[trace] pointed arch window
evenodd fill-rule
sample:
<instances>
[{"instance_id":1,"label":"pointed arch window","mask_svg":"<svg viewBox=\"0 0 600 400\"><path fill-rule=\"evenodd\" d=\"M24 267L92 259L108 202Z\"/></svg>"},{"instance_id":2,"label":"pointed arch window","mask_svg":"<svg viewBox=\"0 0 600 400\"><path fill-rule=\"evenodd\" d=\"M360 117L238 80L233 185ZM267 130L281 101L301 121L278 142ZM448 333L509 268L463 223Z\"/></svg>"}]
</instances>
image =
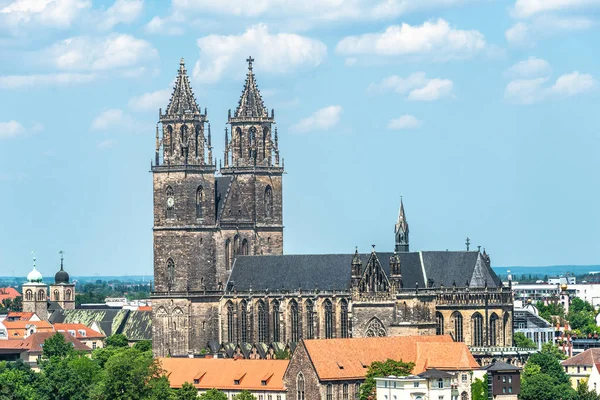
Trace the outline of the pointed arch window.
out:
<instances>
[{"instance_id":1,"label":"pointed arch window","mask_svg":"<svg viewBox=\"0 0 600 400\"><path fill-rule=\"evenodd\" d=\"M383 324L377 317L373 317L369 323L368 323L365 335L367 337L383 337L387 336L387 334L385 328Z\"/></svg>"},{"instance_id":2,"label":"pointed arch window","mask_svg":"<svg viewBox=\"0 0 600 400\"><path fill-rule=\"evenodd\" d=\"M174 217L174 202L175 204L174 196L174 192L171 186L167 186L166 189L166 218L169 219L173 219Z\"/></svg>"},{"instance_id":3,"label":"pointed arch window","mask_svg":"<svg viewBox=\"0 0 600 400\"><path fill-rule=\"evenodd\" d=\"M71 295L72 293L70 289L67 289L65 293L65 300L67 301L71 301Z\"/></svg>"},{"instance_id":4,"label":"pointed arch window","mask_svg":"<svg viewBox=\"0 0 600 400\"><path fill-rule=\"evenodd\" d=\"M493 312L490 318L490 346L497 346L498 344L497 335L498 337L498 326L499 326L498 322L499 318L497 314Z\"/></svg>"},{"instance_id":5,"label":"pointed arch window","mask_svg":"<svg viewBox=\"0 0 600 400\"><path fill-rule=\"evenodd\" d=\"M478 347L483 346L483 316L479 313L475 313L472 317L472 345Z\"/></svg>"},{"instance_id":6,"label":"pointed arch window","mask_svg":"<svg viewBox=\"0 0 600 400\"><path fill-rule=\"evenodd\" d=\"M256 128L252 126L249 130L249 137L248 154L248 158L249 160L254 159L256 159L256 152L257 148L256 143Z\"/></svg>"},{"instance_id":7,"label":"pointed arch window","mask_svg":"<svg viewBox=\"0 0 600 400\"><path fill-rule=\"evenodd\" d=\"M167 259L167 284L170 291L174 286L175 276L175 264L172 258Z\"/></svg>"},{"instance_id":8,"label":"pointed arch window","mask_svg":"<svg viewBox=\"0 0 600 400\"><path fill-rule=\"evenodd\" d=\"M280 342L280 318L279 313L280 305L279 301L275 300L272 303L272 318L273 338L273 342Z\"/></svg>"},{"instance_id":9,"label":"pointed arch window","mask_svg":"<svg viewBox=\"0 0 600 400\"><path fill-rule=\"evenodd\" d=\"M232 260L234 260L239 253L240 251L240 240L239 235L236 234L234 237L233 244L233 255Z\"/></svg>"},{"instance_id":10,"label":"pointed arch window","mask_svg":"<svg viewBox=\"0 0 600 400\"><path fill-rule=\"evenodd\" d=\"M355 383L354 388L354 399L357 400L360 398L360 383Z\"/></svg>"},{"instance_id":11,"label":"pointed arch window","mask_svg":"<svg viewBox=\"0 0 600 400\"><path fill-rule=\"evenodd\" d=\"M247 239L243 239L242 241L241 248L241 255L248 255L249 253L249 247Z\"/></svg>"},{"instance_id":12,"label":"pointed arch window","mask_svg":"<svg viewBox=\"0 0 600 400\"><path fill-rule=\"evenodd\" d=\"M341 337L344 338L348 338L349 336L349 327L348 308L348 304L347 300L343 299L342 298L340 305L340 317L341 333Z\"/></svg>"},{"instance_id":13,"label":"pointed arch window","mask_svg":"<svg viewBox=\"0 0 600 400\"><path fill-rule=\"evenodd\" d=\"M443 315L439 312L436 312L436 335L444 335L444 319Z\"/></svg>"},{"instance_id":14,"label":"pointed arch window","mask_svg":"<svg viewBox=\"0 0 600 400\"><path fill-rule=\"evenodd\" d=\"M196 218L202 218L203 216L203 187L199 186L196 191Z\"/></svg>"},{"instance_id":15,"label":"pointed arch window","mask_svg":"<svg viewBox=\"0 0 600 400\"><path fill-rule=\"evenodd\" d=\"M464 341L463 332L463 319L462 315L458 312L454 312L452 315L452 320L454 328L454 340L457 342L462 342Z\"/></svg>"},{"instance_id":16,"label":"pointed arch window","mask_svg":"<svg viewBox=\"0 0 600 400\"><path fill-rule=\"evenodd\" d=\"M261 299L258 303L258 342L262 342L264 343L268 342L268 311L267 307Z\"/></svg>"},{"instance_id":17,"label":"pointed arch window","mask_svg":"<svg viewBox=\"0 0 600 400\"><path fill-rule=\"evenodd\" d=\"M169 149L167 153L170 155L173 155L173 129L171 125L168 125L167 128L167 133L168 139Z\"/></svg>"},{"instance_id":18,"label":"pointed arch window","mask_svg":"<svg viewBox=\"0 0 600 400\"><path fill-rule=\"evenodd\" d=\"M309 339L314 339L314 305L312 301L311 300L307 300L305 304L306 314L306 338Z\"/></svg>"},{"instance_id":19,"label":"pointed arch window","mask_svg":"<svg viewBox=\"0 0 600 400\"><path fill-rule=\"evenodd\" d=\"M511 331L512 325L510 322L510 317L508 312L505 312L504 316L503 317L503 336L504 346L508 346L510 344L509 343L508 339Z\"/></svg>"},{"instance_id":20,"label":"pointed arch window","mask_svg":"<svg viewBox=\"0 0 600 400\"><path fill-rule=\"evenodd\" d=\"M247 332L248 334L247 304L245 300L244 300L240 302L240 334L241 342L245 343L249 341L248 340Z\"/></svg>"},{"instance_id":21,"label":"pointed arch window","mask_svg":"<svg viewBox=\"0 0 600 400\"><path fill-rule=\"evenodd\" d=\"M200 151L203 147L203 143L200 143L201 139L201 129L200 125L196 125L195 130L195 154L196 158L201 156Z\"/></svg>"},{"instance_id":22,"label":"pointed arch window","mask_svg":"<svg viewBox=\"0 0 600 400\"><path fill-rule=\"evenodd\" d=\"M305 382L303 374L300 371L297 376L297 399L295 400L305 400Z\"/></svg>"},{"instance_id":23,"label":"pointed arch window","mask_svg":"<svg viewBox=\"0 0 600 400\"><path fill-rule=\"evenodd\" d=\"M291 342L298 342L300 337L299 332L299 316L298 303L293 299L290 304L290 312L291 334Z\"/></svg>"},{"instance_id":24,"label":"pointed arch window","mask_svg":"<svg viewBox=\"0 0 600 400\"><path fill-rule=\"evenodd\" d=\"M326 399L329 400L333 400L333 385L330 383L328 383L326 389Z\"/></svg>"},{"instance_id":25,"label":"pointed arch window","mask_svg":"<svg viewBox=\"0 0 600 400\"><path fill-rule=\"evenodd\" d=\"M239 159L242 159L243 157L243 136L242 131L239 127L237 128L236 129L236 133L238 144L238 155Z\"/></svg>"},{"instance_id":26,"label":"pointed arch window","mask_svg":"<svg viewBox=\"0 0 600 400\"><path fill-rule=\"evenodd\" d=\"M59 301L59 292L58 290L54 290L53 294L54 296L54 301Z\"/></svg>"},{"instance_id":27,"label":"pointed arch window","mask_svg":"<svg viewBox=\"0 0 600 400\"><path fill-rule=\"evenodd\" d=\"M333 337L333 309L331 301L328 298L324 303L324 308L325 312L324 316L325 332L325 338L328 339Z\"/></svg>"},{"instance_id":28,"label":"pointed arch window","mask_svg":"<svg viewBox=\"0 0 600 400\"><path fill-rule=\"evenodd\" d=\"M262 153L262 155L263 159L268 159L268 146L269 142L268 140L269 134L269 130L267 127L263 128Z\"/></svg>"},{"instance_id":29,"label":"pointed arch window","mask_svg":"<svg viewBox=\"0 0 600 400\"><path fill-rule=\"evenodd\" d=\"M344 383L342 389L342 400L348 400L349 398L349 387L348 383Z\"/></svg>"},{"instance_id":30,"label":"pointed arch window","mask_svg":"<svg viewBox=\"0 0 600 400\"><path fill-rule=\"evenodd\" d=\"M264 199L265 213L265 217L268 218L272 218L273 216L273 198L272 189L270 185L266 185L268 186L265 189Z\"/></svg>"},{"instance_id":31,"label":"pointed arch window","mask_svg":"<svg viewBox=\"0 0 600 400\"><path fill-rule=\"evenodd\" d=\"M230 239L227 239L225 243L225 265L226 271L229 271L231 268L231 243Z\"/></svg>"},{"instance_id":32,"label":"pointed arch window","mask_svg":"<svg viewBox=\"0 0 600 400\"><path fill-rule=\"evenodd\" d=\"M234 342L234 307L232 302L231 301L227 303L227 336L229 344Z\"/></svg>"}]
</instances>

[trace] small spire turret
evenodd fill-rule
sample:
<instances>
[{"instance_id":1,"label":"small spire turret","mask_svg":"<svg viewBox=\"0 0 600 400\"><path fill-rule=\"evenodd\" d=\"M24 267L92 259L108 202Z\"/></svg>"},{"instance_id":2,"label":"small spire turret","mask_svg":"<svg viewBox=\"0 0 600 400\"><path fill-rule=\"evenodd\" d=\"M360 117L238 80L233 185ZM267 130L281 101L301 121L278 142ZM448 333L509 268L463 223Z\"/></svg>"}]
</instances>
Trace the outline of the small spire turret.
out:
<instances>
[{"instance_id":1,"label":"small spire turret","mask_svg":"<svg viewBox=\"0 0 600 400\"><path fill-rule=\"evenodd\" d=\"M398 219L395 226L395 252L409 252L409 228L404 209L402 195L401 197L401 202L399 211L398 215Z\"/></svg>"}]
</instances>

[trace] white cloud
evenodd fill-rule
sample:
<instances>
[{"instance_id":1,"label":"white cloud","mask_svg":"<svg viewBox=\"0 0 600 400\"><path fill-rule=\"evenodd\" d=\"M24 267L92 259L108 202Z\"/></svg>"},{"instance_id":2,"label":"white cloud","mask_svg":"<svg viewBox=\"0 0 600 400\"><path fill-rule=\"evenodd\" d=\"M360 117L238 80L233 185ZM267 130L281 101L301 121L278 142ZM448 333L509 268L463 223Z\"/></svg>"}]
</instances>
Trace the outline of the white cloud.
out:
<instances>
[{"instance_id":1,"label":"white cloud","mask_svg":"<svg viewBox=\"0 0 600 400\"><path fill-rule=\"evenodd\" d=\"M241 35L210 35L198 39L197 43L201 52L201 59L196 62L193 71L194 78L202 82L214 82L219 80L225 72L243 71L245 65L239 55L251 55L256 59L255 66L257 70L274 73L284 73L300 67L317 67L327 55L327 46L318 40L295 34L286 33L270 34L267 26L262 24L251 27Z\"/></svg>"},{"instance_id":2,"label":"white cloud","mask_svg":"<svg viewBox=\"0 0 600 400\"><path fill-rule=\"evenodd\" d=\"M91 129L99 131L107 130L115 128L119 130L128 130L133 127L137 126L137 123L133 117L119 109L110 109L105 111L104 111L93 120L91 125Z\"/></svg>"},{"instance_id":3,"label":"white cloud","mask_svg":"<svg viewBox=\"0 0 600 400\"><path fill-rule=\"evenodd\" d=\"M548 62L542 59L531 56L526 60L521 61L515 64L506 71L505 75L511 77L520 77L524 78L546 76L550 71L550 66Z\"/></svg>"},{"instance_id":4,"label":"white cloud","mask_svg":"<svg viewBox=\"0 0 600 400\"><path fill-rule=\"evenodd\" d=\"M597 82L590 74L582 74L575 70L574 72L560 76L556 81L554 85L549 89L552 94L571 96L588 92L595 88Z\"/></svg>"},{"instance_id":5,"label":"white cloud","mask_svg":"<svg viewBox=\"0 0 600 400\"><path fill-rule=\"evenodd\" d=\"M130 23L136 20L143 10L143 0L116 0L114 4L101 15L101 20L99 24L100 29L110 30L116 25L120 23Z\"/></svg>"},{"instance_id":6,"label":"white cloud","mask_svg":"<svg viewBox=\"0 0 600 400\"><path fill-rule=\"evenodd\" d=\"M22 124L15 120L12 120L7 122L0 122L0 139L7 139L16 137L25 134L26 131Z\"/></svg>"},{"instance_id":7,"label":"white cloud","mask_svg":"<svg viewBox=\"0 0 600 400\"><path fill-rule=\"evenodd\" d=\"M525 23L520 22L515 24L505 32L505 37L507 41L510 45L519 46L530 46L533 42L529 28Z\"/></svg>"},{"instance_id":8,"label":"white cloud","mask_svg":"<svg viewBox=\"0 0 600 400\"><path fill-rule=\"evenodd\" d=\"M372 93L383 93L393 91L402 95L407 95L407 99L418 101L431 101L452 95L453 84L452 80L436 78L431 79L426 77L425 72L416 72L404 78L395 75L385 78L379 83L373 83L367 88L367 92Z\"/></svg>"},{"instance_id":9,"label":"white cloud","mask_svg":"<svg viewBox=\"0 0 600 400\"><path fill-rule=\"evenodd\" d=\"M90 73L59 73L57 74L45 74L23 75L12 75L0 76L0 88L7 89L11 89L25 87L56 86L84 83L90 82L96 78L96 74Z\"/></svg>"},{"instance_id":10,"label":"white cloud","mask_svg":"<svg viewBox=\"0 0 600 400\"><path fill-rule=\"evenodd\" d=\"M164 89L151 92L145 93L139 96L133 97L129 100L128 105L129 108L135 111L158 111L159 107L165 109L167 106L171 95L172 89Z\"/></svg>"},{"instance_id":11,"label":"white cloud","mask_svg":"<svg viewBox=\"0 0 600 400\"><path fill-rule=\"evenodd\" d=\"M158 16L153 17L150 22L146 24L145 29L146 33L154 34L175 35L180 35L184 33L183 22L185 20L177 15L173 15L162 18Z\"/></svg>"},{"instance_id":12,"label":"white cloud","mask_svg":"<svg viewBox=\"0 0 600 400\"><path fill-rule=\"evenodd\" d=\"M68 27L87 10L91 8L92 4L91 0L15 0L0 9L0 21L5 25L12 27L16 27L27 24L64 28Z\"/></svg>"},{"instance_id":13,"label":"white cloud","mask_svg":"<svg viewBox=\"0 0 600 400\"><path fill-rule=\"evenodd\" d=\"M334 127L339 123L342 111L343 111L342 107L338 105L331 105L318 110L308 117L301 120L291 128L292 131L301 133L320 130L328 130Z\"/></svg>"},{"instance_id":14,"label":"white cloud","mask_svg":"<svg viewBox=\"0 0 600 400\"><path fill-rule=\"evenodd\" d=\"M582 74L577 71L572 72L572 73L561 75L552 86L548 87L543 86L549 80L543 77L532 79L520 79L509 82L505 90L504 96L506 101L518 104L531 104L551 99L556 99L573 96L591 91L598 85L596 81L590 74Z\"/></svg>"},{"instance_id":15,"label":"white cloud","mask_svg":"<svg viewBox=\"0 0 600 400\"><path fill-rule=\"evenodd\" d=\"M60 70L104 70L137 66L141 63L157 57L158 53L149 42L124 34L112 34L105 37L96 37L82 36L69 38L56 43L43 52L49 63Z\"/></svg>"},{"instance_id":16,"label":"white cloud","mask_svg":"<svg viewBox=\"0 0 600 400\"><path fill-rule=\"evenodd\" d=\"M505 32L505 37L508 43L513 46L530 47L534 45L536 40L552 36L562 32L566 32L590 29L595 24L592 20L586 17L570 17L551 15L539 15L525 22L517 22Z\"/></svg>"},{"instance_id":17,"label":"white cloud","mask_svg":"<svg viewBox=\"0 0 600 400\"><path fill-rule=\"evenodd\" d=\"M410 129L414 129L418 128L422 126L422 122L415 117L411 115L404 115L398 118L390 120L387 126L388 129L395 130Z\"/></svg>"},{"instance_id":18,"label":"white cloud","mask_svg":"<svg viewBox=\"0 0 600 400\"><path fill-rule=\"evenodd\" d=\"M97 144L97 148L101 150L104 150L112 148L118 144L118 141L113 139L107 139L102 141Z\"/></svg>"},{"instance_id":19,"label":"white cloud","mask_svg":"<svg viewBox=\"0 0 600 400\"><path fill-rule=\"evenodd\" d=\"M413 26L405 23L388 27L383 33L371 33L354 36L348 36L344 38L337 44L336 51L340 54L351 56L407 56L426 57L435 60L445 60L469 57L482 50L487 46L484 37L478 30L461 30L452 28L446 20L439 19L434 21L427 21L423 25Z\"/></svg>"},{"instance_id":20,"label":"white cloud","mask_svg":"<svg viewBox=\"0 0 600 400\"><path fill-rule=\"evenodd\" d=\"M575 10L587 7L600 6L600 1L596 0L516 0L515 4L512 10L513 15L518 18L526 18L540 13L568 10Z\"/></svg>"}]
</instances>

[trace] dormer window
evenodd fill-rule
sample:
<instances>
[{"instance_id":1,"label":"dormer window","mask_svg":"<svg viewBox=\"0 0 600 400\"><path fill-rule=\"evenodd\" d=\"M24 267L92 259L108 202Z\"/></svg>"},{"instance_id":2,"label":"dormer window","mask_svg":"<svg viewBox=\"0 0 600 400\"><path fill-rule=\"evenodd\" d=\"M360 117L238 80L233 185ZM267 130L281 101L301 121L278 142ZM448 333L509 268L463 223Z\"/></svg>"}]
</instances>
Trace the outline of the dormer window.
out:
<instances>
[{"instance_id":1,"label":"dormer window","mask_svg":"<svg viewBox=\"0 0 600 400\"><path fill-rule=\"evenodd\" d=\"M238 379L234 380L234 385L240 385L240 381L241 380Z\"/></svg>"},{"instance_id":2,"label":"dormer window","mask_svg":"<svg viewBox=\"0 0 600 400\"><path fill-rule=\"evenodd\" d=\"M85 337L86 335L86 334L85 330L78 330L78 332L80 335L81 336Z\"/></svg>"},{"instance_id":3,"label":"dormer window","mask_svg":"<svg viewBox=\"0 0 600 400\"><path fill-rule=\"evenodd\" d=\"M265 380L261 380L261 386L266 386L267 385L267 381Z\"/></svg>"},{"instance_id":4,"label":"dormer window","mask_svg":"<svg viewBox=\"0 0 600 400\"><path fill-rule=\"evenodd\" d=\"M68 333L72 336L76 336L75 330L68 330Z\"/></svg>"}]
</instances>

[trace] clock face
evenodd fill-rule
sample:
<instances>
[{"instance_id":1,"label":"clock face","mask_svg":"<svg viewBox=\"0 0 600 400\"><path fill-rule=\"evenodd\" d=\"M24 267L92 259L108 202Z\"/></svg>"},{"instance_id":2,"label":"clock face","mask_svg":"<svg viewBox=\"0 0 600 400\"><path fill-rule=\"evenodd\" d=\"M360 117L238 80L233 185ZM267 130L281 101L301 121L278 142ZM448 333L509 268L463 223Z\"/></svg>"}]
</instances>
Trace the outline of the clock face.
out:
<instances>
[{"instance_id":1,"label":"clock face","mask_svg":"<svg viewBox=\"0 0 600 400\"><path fill-rule=\"evenodd\" d=\"M173 197L169 197L167 200L167 204L169 207L173 207L174 205L174 199Z\"/></svg>"}]
</instances>

